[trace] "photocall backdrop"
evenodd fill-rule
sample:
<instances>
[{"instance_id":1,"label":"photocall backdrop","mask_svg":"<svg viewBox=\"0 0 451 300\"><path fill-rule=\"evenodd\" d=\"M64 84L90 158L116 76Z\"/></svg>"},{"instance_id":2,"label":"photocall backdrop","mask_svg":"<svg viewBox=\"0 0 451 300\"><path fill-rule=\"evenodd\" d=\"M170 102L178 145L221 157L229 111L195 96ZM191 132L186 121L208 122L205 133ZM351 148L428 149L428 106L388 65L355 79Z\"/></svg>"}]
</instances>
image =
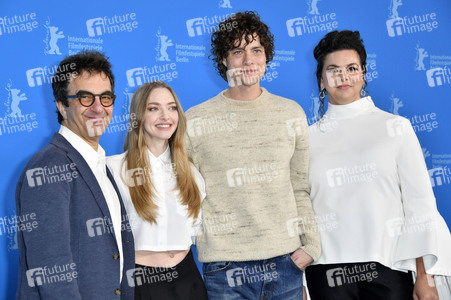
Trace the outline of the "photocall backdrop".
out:
<instances>
[{"instance_id":1,"label":"photocall backdrop","mask_svg":"<svg viewBox=\"0 0 451 300\"><path fill-rule=\"evenodd\" d=\"M242 10L256 10L271 29L275 37L276 54L261 84L271 92L297 101L305 110L310 124L317 119L318 94L314 72L316 67L312 52L315 45L328 31L348 29L360 31L368 53L367 72L368 90L378 108L409 118L421 144L439 209L447 223L451 225L451 144L449 132L451 128L451 41L449 34L451 27L451 3L446 0L423 1L417 0L351 1L315 0L264 1L260 0L160 1L126 1L102 2L81 0L74 3L21 1L20 5L12 1L0 3L0 130L1 148L0 163L2 167L0 189L3 200L0 205L0 299L13 299L17 285L18 252L16 230L32 230L40 224L29 216L28 228L16 228L15 188L19 175L33 154L48 143L52 136L59 128L51 85L51 78L62 59L83 49L93 49L106 53L110 58L116 78L116 100L113 119L101 139L101 144L109 155L121 153L129 117L129 105L134 91L143 83L161 79L174 88L185 110L210 98L227 88L227 83L216 74L209 56L211 33L222 19Z\"/></svg>"}]
</instances>

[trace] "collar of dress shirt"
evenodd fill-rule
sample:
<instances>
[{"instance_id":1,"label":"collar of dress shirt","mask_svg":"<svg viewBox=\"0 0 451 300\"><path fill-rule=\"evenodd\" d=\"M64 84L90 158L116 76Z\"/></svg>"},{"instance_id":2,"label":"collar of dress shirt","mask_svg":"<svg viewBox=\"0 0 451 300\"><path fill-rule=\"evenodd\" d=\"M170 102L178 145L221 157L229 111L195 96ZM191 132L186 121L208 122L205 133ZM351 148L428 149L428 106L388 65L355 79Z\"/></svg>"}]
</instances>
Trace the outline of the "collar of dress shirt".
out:
<instances>
[{"instance_id":1,"label":"collar of dress shirt","mask_svg":"<svg viewBox=\"0 0 451 300\"><path fill-rule=\"evenodd\" d=\"M171 162L171 153L169 144L164 153L157 157L148 149L147 149L149 160L149 161L151 164L155 162L160 161L165 164L170 164Z\"/></svg>"},{"instance_id":2,"label":"collar of dress shirt","mask_svg":"<svg viewBox=\"0 0 451 300\"><path fill-rule=\"evenodd\" d=\"M344 119L356 116L360 114L371 110L375 108L375 106L370 96L362 98L351 103L343 105L336 105L329 103L328 105L328 109L325 115L328 115L332 120L333 118L340 119Z\"/></svg>"},{"instance_id":3,"label":"collar of dress shirt","mask_svg":"<svg viewBox=\"0 0 451 300\"><path fill-rule=\"evenodd\" d=\"M94 174L95 174L98 164L101 164L102 170L106 175L105 155L105 151L99 144L97 152L85 141L68 128L62 125L61 126L59 132L83 157L87 163Z\"/></svg>"}]
</instances>

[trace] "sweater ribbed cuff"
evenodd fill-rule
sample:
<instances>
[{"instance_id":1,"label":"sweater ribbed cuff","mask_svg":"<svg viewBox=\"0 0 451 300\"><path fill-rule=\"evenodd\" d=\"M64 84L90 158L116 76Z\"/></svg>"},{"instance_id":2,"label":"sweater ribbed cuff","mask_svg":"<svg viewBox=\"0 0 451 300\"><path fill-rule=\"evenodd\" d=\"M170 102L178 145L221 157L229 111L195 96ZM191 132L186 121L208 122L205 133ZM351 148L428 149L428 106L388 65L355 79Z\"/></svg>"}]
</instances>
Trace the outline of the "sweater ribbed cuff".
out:
<instances>
[{"instance_id":1,"label":"sweater ribbed cuff","mask_svg":"<svg viewBox=\"0 0 451 300\"><path fill-rule=\"evenodd\" d=\"M306 253L312 257L314 261L318 260L321 254L321 245L320 241L319 234L315 234L315 236L313 236L309 235L308 239L304 234L303 239L301 236L302 244L305 246L301 246L301 249L305 251Z\"/></svg>"}]
</instances>

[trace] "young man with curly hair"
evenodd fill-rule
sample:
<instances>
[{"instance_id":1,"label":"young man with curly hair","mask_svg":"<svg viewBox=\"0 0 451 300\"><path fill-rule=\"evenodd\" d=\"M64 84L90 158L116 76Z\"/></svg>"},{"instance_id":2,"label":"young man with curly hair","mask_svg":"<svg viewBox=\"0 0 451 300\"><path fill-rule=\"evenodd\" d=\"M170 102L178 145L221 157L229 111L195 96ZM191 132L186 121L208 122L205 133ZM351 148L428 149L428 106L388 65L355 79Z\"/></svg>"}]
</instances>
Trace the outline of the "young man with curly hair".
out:
<instances>
[{"instance_id":1,"label":"young man with curly hair","mask_svg":"<svg viewBox=\"0 0 451 300\"><path fill-rule=\"evenodd\" d=\"M274 55L274 38L269 29L255 12L242 12L222 21L212 36L212 56L219 75L229 83L229 88L211 99L187 111L188 123L187 148L189 154L205 179L207 196L203 203L203 226L197 238L199 261L203 262L203 273L210 299L302 299L302 277L304 268L320 256L320 243L309 195L308 180L308 137L305 113L296 102L270 93L260 86L260 81Z\"/></svg>"}]
</instances>

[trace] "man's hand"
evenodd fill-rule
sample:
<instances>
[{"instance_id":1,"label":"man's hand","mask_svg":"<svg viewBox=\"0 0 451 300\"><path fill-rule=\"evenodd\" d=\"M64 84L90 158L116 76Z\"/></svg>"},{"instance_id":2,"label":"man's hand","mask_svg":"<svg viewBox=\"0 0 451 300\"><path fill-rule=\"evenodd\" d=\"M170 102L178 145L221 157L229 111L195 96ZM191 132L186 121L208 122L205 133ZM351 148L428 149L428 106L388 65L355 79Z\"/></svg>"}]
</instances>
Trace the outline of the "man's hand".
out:
<instances>
[{"instance_id":1,"label":"man's hand","mask_svg":"<svg viewBox=\"0 0 451 300\"><path fill-rule=\"evenodd\" d=\"M297 249L291 256L291 258L299 268L303 270L309 265L313 262L313 258L309 255L303 250L301 249Z\"/></svg>"}]
</instances>

